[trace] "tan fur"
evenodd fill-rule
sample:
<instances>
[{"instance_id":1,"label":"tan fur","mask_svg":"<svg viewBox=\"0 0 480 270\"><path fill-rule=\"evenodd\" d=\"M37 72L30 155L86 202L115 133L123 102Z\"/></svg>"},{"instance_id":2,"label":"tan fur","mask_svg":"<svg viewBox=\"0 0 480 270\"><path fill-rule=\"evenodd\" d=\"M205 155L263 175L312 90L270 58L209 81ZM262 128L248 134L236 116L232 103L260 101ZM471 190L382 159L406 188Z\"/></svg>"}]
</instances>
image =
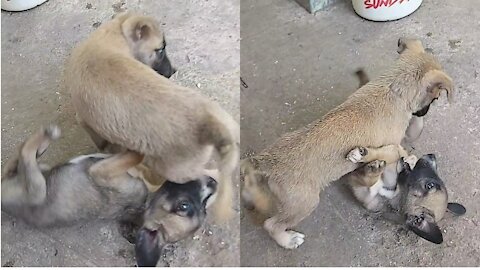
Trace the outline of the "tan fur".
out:
<instances>
[{"instance_id":1,"label":"tan fur","mask_svg":"<svg viewBox=\"0 0 480 270\"><path fill-rule=\"evenodd\" d=\"M82 125L90 129L89 133L112 144L116 144L145 155L145 164L170 181L181 183L201 175L214 149L219 155L218 167L220 171L218 199L215 213L221 218L229 218L232 213L232 176L239 160L239 127L232 117L217 104L197 91L180 86L158 74L149 65L149 54L163 43L163 34L158 25L152 18L127 13L116 17L100 27L74 49L65 69L65 83L72 96L72 101Z\"/></svg>"},{"instance_id":2,"label":"tan fur","mask_svg":"<svg viewBox=\"0 0 480 270\"><path fill-rule=\"evenodd\" d=\"M303 241L298 241L298 236L286 230L295 226L315 209L319 200L319 194L329 183L354 170L356 166L345 159L345 155L356 146L380 147L386 145L397 145L401 143L413 113L421 109L432 102L434 98L439 97L441 90L446 90L450 97L453 90L453 82L441 69L440 65L431 55L419 50L417 46L409 49L410 40L401 43L404 48L395 64L380 77L368 83L356 91L343 103L328 113L320 120L314 122L299 130L285 134L259 154L251 158L255 173L263 176L265 180L255 179L256 182L266 181L269 189L278 202L276 203L277 213L265 222L264 227L279 244L286 248L297 248ZM284 240L288 233L291 240L286 246ZM252 175L248 166L244 173Z\"/></svg>"},{"instance_id":3,"label":"tan fur","mask_svg":"<svg viewBox=\"0 0 480 270\"><path fill-rule=\"evenodd\" d=\"M349 152L346 158L355 163L363 163L359 168L343 176L343 177L352 190L353 194L359 202L361 202L366 209L376 212L382 210L386 200L391 200L399 194L400 189L397 184L397 178L400 171L397 163L403 159L407 160L412 159L416 161L416 156L408 156L408 154L401 145L389 145L378 148L370 148L358 147Z\"/></svg>"}]
</instances>

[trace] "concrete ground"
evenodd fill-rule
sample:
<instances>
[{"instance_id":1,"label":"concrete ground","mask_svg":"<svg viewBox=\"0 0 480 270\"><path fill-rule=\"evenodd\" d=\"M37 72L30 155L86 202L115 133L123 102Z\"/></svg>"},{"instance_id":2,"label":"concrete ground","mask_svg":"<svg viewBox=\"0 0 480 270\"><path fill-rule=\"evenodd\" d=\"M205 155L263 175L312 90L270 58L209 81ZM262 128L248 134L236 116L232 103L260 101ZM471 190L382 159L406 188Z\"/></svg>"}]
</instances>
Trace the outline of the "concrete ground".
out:
<instances>
[{"instance_id":1,"label":"concrete ground","mask_svg":"<svg viewBox=\"0 0 480 270\"><path fill-rule=\"evenodd\" d=\"M243 153L258 152L284 133L301 127L315 120L346 99L356 88L358 83L352 73L358 67L365 67L372 78L381 74L397 57L396 44L399 36L415 36L422 39L426 47L431 48L455 82L457 91L454 105L447 105L445 99L439 100L426 117L425 129L419 140L414 145L416 154L436 153L438 159L440 175L446 183L451 201L461 202L467 209L467 214L460 218L444 220L440 223L444 236L444 244L436 245L422 239L400 226L391 224L368 213L354 201L346 188L340 183L335 184L320 194L320 206L295 229L308 235L305 242L298 250L283 250L272 241L261 227L252 225L248 213L241 213L241 265L249 266L480 266L480 181L480 127L479 122L480 96L475 94L480 87L480 55L478 45L480 22L480 13L476 0L443 1L439 0L425 0L421 8L410 16L398 21L383 23L370 22L356 16L348 0L341 0L326 10L310 15L292 0L243 0L241 6L241 76L247 87L241 87L241 120Z\"/></svg>"},{"instance_id":2,"label":"concrete ground","mask_svg":"<svg viewBox=\"0 0 480 270\"><path fill-rule=\"evenodd\" d=\"M51 0L33 10L17 13L2 12L2 58L1 131L2 165L11 155L15 148L30 134L43 125L53 122L59 124L63 131L62 139L51 146L46 155L46 160L52 164L63 161L75 155L95 152L93 144L82 129L75 122L68 95L60 86L63 63L74 45L83 39L97 27L115 14L124 10L132 10L154 16L163 23L168 44L167 52L174 66L180 71L173 79L183 85L195 88L216 100L239 120L239 113L239 14L239 1L210 0L178 1L161 0L153 1L129 0L85 0L65 1ZM114 222L92 222L67 228L47 229L34 229L2 212L1 227L1 264L5 266L131 266L135 264L133 246L121 237ZM225 226L215 225L210 221L192 237L169 247L158 266L230 266L239 265L239 218L237 217Z\"/></svg>"}]
</instances>

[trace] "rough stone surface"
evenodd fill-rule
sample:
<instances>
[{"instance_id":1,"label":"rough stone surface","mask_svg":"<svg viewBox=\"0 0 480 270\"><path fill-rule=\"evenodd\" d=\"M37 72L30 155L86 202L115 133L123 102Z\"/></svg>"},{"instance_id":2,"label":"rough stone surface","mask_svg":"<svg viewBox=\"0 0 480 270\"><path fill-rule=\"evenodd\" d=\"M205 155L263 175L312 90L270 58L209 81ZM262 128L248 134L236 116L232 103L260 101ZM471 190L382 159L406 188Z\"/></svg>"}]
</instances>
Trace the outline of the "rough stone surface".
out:
<instances>
[{"instance_id":1,"label":"rough stone surface","mask_svg":"<svg viewBox=\"0 0 480 270\"><path fill-rule=\"evenodd\" d=\"M426 118L425 129L419 140L414 145L416 154L436 153L438 159L439 171L449 190L450 201L459 201L467 207L467 214L459 218L444 220L439 224L445 236L442 246L430 243L405 230L400 226L389 223L368 213L357 204L344 186L338 182L320 194L320 205L313 214L302 222L296 229L306 234L306 242L297 250L283 250L275 244L261 227L252 225L248 213L241 213L241 264L246 266L480 266L480 232L479 228L480 174L480 130L479 126L480 97L477 93L480 86L480 55L477 44L480 37L480 11L475 0L442 1L428 0L413 15L394 22L378 23L363 20L355 14L348 0L340 1L332 6L313 15L309 14L294 1L284 0L243 0L241 7L241 76L248 88L241 87L241 120L243 153L258 152L284 133L308 124L339 104L356 89L358 82L352 74L357 67L365 67L372 78L381 74L397 57L396 44L399 36L414 36L422 39L426 47L431 48L455 82L457 91L455 102L449 106L443 98L433 106Z\"/></svg>"},{"instance_id":2,"label":"rough stone surface","mask_svg":"<svg viewBox=\"0 0 480 270\"><path fill-rule=\"evenodd\" d=\"M75 121L68 94L60 86L63 64L73 47L102 23L110 19L115 13L128 10L155 16L163 24L168 44L168 54L173 64L180 72L172 78L180 84L195 88L218 102L239 120L239 113L239 6L239 1L209 0L177 1L159 0L153 1L131 0L82 0L64 1L52 0L32 10L16 13L2 12L2 70L1 118L2 122L2 164L9 158L16 147L30 134L43 125L53 122L59 124L63 131L62 139L49 147L45 160L52 164L66 160L75 155L95 152L93 144L82 129ZM5 266L131 266L135 264L133 246L121 237L114 222L92 222L67 228L47 229L36 229L26 225L22 222L2 213L1 228L2 247L1 252L1 264ZM239 217L225 225L215 225L210 221L192 237L167 248L158 266L239 266Z\"/></svg>"}]
</instances>

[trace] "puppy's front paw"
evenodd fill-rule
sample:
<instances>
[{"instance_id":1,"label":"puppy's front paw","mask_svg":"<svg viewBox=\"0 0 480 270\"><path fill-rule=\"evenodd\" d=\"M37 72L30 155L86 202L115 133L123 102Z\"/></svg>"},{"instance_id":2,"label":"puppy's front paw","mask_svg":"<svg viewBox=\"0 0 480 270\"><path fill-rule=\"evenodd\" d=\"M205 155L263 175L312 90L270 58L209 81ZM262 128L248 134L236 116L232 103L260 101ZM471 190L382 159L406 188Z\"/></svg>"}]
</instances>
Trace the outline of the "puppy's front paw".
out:
<instances>
[{"instance_id":1,"label":"puppy's front paw","mask_svg":"<svg viewBox=\"0 0 480 270\"><path fill-rule=\"evenodd\" d=\"M368 154L368 152L367 148L363 147L356 147L348 153L346 159L354 163L364 162L365 161L364 157Z\"/></svg>"},{"instance_id":2,"label":"puppy's front paw","mask_svg":"<svg viewBox=\"0 0 480 270\"><path fill-rule=\"evenodd\" d=\"M61 130L60 129L57 125L53 124L52 124L45 128L45 135L51 139L51 140L55 140L59 138L60 138L61 134Z\"/></svg>"},{"instance_id":3,"label":"puppy's front paw","mask_svg":"<svg viewBox=\"0 0 480 270\"><path fill-rule=\"evenodd\" d=\"M276 240L278 244L284 248L289 249L295 249L302 245L305 239L305 235L301 233L291 230L284 232L278 236Z\"/></svg>"},{"instance_id":4,"label":"puppy's front paw","mask_svg":"<svg viewBox=\"0 0 480 270\"><path fill-rule=\"evenodd\" d=\"M405 158L403 158L404 162L408 164L410 167L410 169L413 169L415 166L418 160L418 159L415 155L411 155Z\"/></svg>"}]
</instances>

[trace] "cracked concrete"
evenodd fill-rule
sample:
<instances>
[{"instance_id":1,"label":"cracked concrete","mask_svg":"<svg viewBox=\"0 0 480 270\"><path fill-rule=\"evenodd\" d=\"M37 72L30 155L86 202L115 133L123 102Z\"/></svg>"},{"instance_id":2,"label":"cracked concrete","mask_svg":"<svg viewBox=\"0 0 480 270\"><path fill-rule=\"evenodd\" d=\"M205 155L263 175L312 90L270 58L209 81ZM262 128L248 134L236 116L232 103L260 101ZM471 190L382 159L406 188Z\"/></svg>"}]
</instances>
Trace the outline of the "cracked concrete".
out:
<instances>
[{"instance_id":1,"label":"cracked concrete","mask_svg":"<svg viewBox=\"0 0 480 270\"><path fill-rule=\"evenodd\" d=\"M82 129L75 121L68 94L60 86L61 75L64 61L74 46L102 23L110 19L115 13L128 10L155 16L163 25L168 43L168 55L179 72L173 79L180 84L195 88L217 101L239 120L239 68L240 62L239 1L208 0L178 1L159 0L155 1L131 0L86 0L64 1L51 0L34 9L18 13L2 12L2 91L1 95L2 145L2 164L11 156L13 151L28 135L37 130L39 126L53 122L59 124L63 131L63 137L51 146L45 158L51 164L64 161L75 155L95 152L93 144ZM121 237L114 222L92 222L66 228L36 229L26 225L2 212L1 229L2 246L1 259L3 266L131 266L135 264L133 246ZM239 266L239 217L224 225L215 225L210 221L192 237L168 247L158 266Z\"/></svg>"},{"instance_id":2,"label":"cracked concrete","mask_svg":"<svg viewBox=\"0 0 480 270\"><path fill-rule=\"evenodd\" d=\"M414 145L416 154L435 153L438 158L440 175L446 183L451 201L459 201L467 207L467 214L460 218L444 220L439 224L444 233L444 244L435 246L398 226L377 218L360 207L341 183L336 183L321 193L319 207L295 229L307 235L305 243L298 250L285 250L278 247L261 227L253 225L247 213L243 212L241 219L241 265L246 266L480 266L480 232L479 228L480 186L478 181L480 158L480 131L479 127L480 97L475 94L480 86L480 55L477 42L480 37L480 14L475 0L461 0L449 2L437 0L425 0L420 9L408 17L394 22L379 23L363 20L355 14L348 0L339 1L327 9L311 15L292 0L243 0L241 6L241 74L245 84L241 89L241 133L243 154L258 152L284 133L301 127L317 119L340 103L357 88L358 82L352 74L357 67L365 67L371 78L381 74L397 57L396 42L400 36L415 36L421 38L439 59L455 82L457 91L456 101L449 106L443 98L433 106L426 118L425 129L419 140Z\"/></svg>"}]
</instances>

